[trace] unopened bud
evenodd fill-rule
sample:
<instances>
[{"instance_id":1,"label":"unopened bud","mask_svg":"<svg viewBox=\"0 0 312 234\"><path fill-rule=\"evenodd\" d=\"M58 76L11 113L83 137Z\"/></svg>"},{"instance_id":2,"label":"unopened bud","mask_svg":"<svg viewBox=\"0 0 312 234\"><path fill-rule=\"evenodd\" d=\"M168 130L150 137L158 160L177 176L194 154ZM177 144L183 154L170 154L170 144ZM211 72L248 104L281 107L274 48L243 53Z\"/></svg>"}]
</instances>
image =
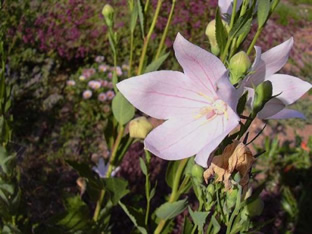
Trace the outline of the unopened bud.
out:
<instances>
[{"instance_id":1,"label":"unopened bud","mask_svg":"<svg viewBox=\"0 0 312 234\"><path fill-rule=\"evenodd\" d=\"M251 202L252 203L247 204L247 208L249 216L252 217L261 215L262 211L263 211L264 205L263 201L258 197L259 198L257 198Z\"/></svg>"},{"instance_id":2,"label":"unopened bud","mask_svg":"<svg viewBox=\"0 0 312 234\"><path fill-rule=\"evenodd\" d=\"M108 27L112 27L113 23L113 18L114 10L110 4L106 4L103 8L102 11L102 15L104 16L106 23Z\"/></svg>"},{"instance_id":3,"label":"unopened bud","mask_svg":"<svg viewBox=\"0 0 312 234\"><path fill-rule=\"evenodd\" d=\"M255 96L253 105L253 109L254 113L259 113L257 112L261 111L264 106L272 97L272 83L269 81L264 81L264 82L258 85L255 90Z\"/></svg>"},{"instance_id":4,"label":"unopened bud","mask_svg":"<svg viewBox=\"0 0 312 234\"><path fill-rule=\"evenodd\" d=\"M196 164L194 164L191 171L192 177L197 180L198 180L198 182L202 183L203 181L203 175L204 169L200 166Z\"/></svg>"},{"instance_id":5,"label":"unopened bud","mask_svg":"<svg viewBox=\"0 0 312 234\"><path fill-rule=\"evenodd\" d=\"M153 128L153 127L149 121L143 116L144 117L139 117L130 121L129 125L129 129L130 137L135 138L144 139L147 135Z\"/></svg>"},{"instance_id":6,"label":"unopened bud","mask_svg":"<svg viewBox=\"0 0 312 234\"><path fill-rule=\"evenodd\" d=\"M216 35L216 20L211 20L213 21L209 22L206 28L205 34L206 34L209 40L211 47L211 52L215 55L217 56L220 52L220 49L217 42ZM222 22L227 32L229 32L229 27L226 22L222 20Z\"/></svg>"},{"instance_id":7,"label":"unopened bud","mask_svg":"<svg viewBox=\"0 0 312 234\"><path fill-rule=\"evenodd\" d=\"M214 195L215 191L214 185L213 184L209 184L207 187L207 191L212 197Z\"/></svg>"},{"instance_id":8,"label":"unopened bud","mask_svg":"<svg viewBox=\"0 0 312 234\"><path fill-rule=\"evenodd\" d=\"M251 64L250 60L248 56L244 51L240 51L240 52L236 54L230 59L229 68L231 76L230 79L231 83L234 84L238 83L243 77L243 75L247 72L251 65Z\"/></svg>"}]
</instances>

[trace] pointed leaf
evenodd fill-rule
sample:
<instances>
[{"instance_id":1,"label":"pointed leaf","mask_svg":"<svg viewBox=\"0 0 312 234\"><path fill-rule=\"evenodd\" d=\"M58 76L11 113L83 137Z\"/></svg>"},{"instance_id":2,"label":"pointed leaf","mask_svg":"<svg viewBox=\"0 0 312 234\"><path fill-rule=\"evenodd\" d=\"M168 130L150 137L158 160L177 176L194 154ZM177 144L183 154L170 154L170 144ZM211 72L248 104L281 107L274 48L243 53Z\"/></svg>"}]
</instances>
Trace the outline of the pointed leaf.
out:
<instances>
[{"instance_id":1,"label":"pointed leaf","mask_svg":"<svg viewBox=\"0 0 312 234\"><path fill-rule=\"evenodd\" d=\"M175 202L169 203L171 202L167 202L163 204L158 208L157 209L155 213L159 218L167 220L167 219L171 219L175 217L184 211L187 205L187 201L185 198L184 200L180 200Z\"/></svg>"},{"instance_id":2,"label":"pointed leaf","mask_svg":"<svg viewBox=\"0 0 312 234\"><path fill-rule=\"evenodd\" d=\"M194 224L198 226L198 230L202 232L203 234L203 228L207 217L209 213L209 212L192 211L192 210L189 206L188 208L189 212L193 220Z\"/></svg>"},{"instance_id":3,"label":"pointed leaf","mask_svg":"<svg viewBox=\"0 0 312 234\"><path fill-rule=\"evenodd\" d=\"M135 109L128 101L119 91L116 96L114 98L112 102L112 111L117 121L122 125L123 125L130 121L133 117L135 113Z\"/></svg>"},{"instance_id":4,"label":"pointed leaf","mask_svg":"<svg viewBox=\"0 0 312 234\"><path fill-rule=\"evenodd\" d=\"M110 192L111 196L111 200L114 206L115 205L120 201L120 199L129 193L129 190L127 189L128 183L126 180L118 178L106 178L105 181L106 189Z\"/></svg>"},{"instance_id":5,"label":"pointed leaf","mask_svg":"<svg viewBox=\"0 0 312 234\"><path fill-rule=\"evenodd\" d=\"M221 18L219 9L218 8L216 15L216 36L217 42L221 52L224 50L227 40L227 32L225 27L223 23Z\"/></svg>"},{"instance_id":6,"label":"pointed leaf","mask_svg":"<svg viewBox=\"0 0 312 234\"><path fill-rule=\"evenodd\" d=\"M260 0L262 1L258 1L258 10L257 14L258 28L262 27L265 23L266 22L269 15L270 9L270 0Z\"/></svg>"},{"instance_id":7,"label":"pointed leaf","mask_svg":"<svg viewBox=\"0 0 312 234\"><path fill-rule=\"evenodd\" d=\"M137 0L138 13L139 17L140 24L141 28L142 37L144 38L145 35L144 30L144 23L145 23L143 11L142 4L140 0Z\"/></svg>"},{"instance_id":8,"label":"pointed leaf","mask_svg":"<svg viewBox=\"0 0 312 234\"><path fill-rule=\"evenodd\" d=\"M143 215L143 214L135 209L128 206L128 207L121 202L119 201L118 203L120 206L124 211L133 223L138 230L143 234L147 234L147 232L145 228L141 225L139 224L139 220L141 220Z\"/></svg>"},{"instance_id":9,"label":"pointed leaf","mask_svg":"<svg viewBox=\"0 0 312 234\"><path fill-rule=\"evenodd\" d=\"M161 56L157 59L152 62L152 63L147 66L144 72L145 73L151 72L153 71L157 71L159 68L167 58L168 57L170 53L169 52Z\"/></svg>"}]
</instances>

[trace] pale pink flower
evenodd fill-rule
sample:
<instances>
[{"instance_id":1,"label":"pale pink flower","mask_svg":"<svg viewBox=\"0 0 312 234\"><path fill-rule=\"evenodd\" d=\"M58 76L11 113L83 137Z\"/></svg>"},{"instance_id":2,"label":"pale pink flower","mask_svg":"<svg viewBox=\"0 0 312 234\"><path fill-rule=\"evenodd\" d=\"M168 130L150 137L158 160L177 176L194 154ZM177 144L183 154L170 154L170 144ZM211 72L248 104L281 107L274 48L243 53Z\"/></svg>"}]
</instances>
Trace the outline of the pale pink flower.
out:
<instances>
[{"instance_id":1,"label":"pale pink flower","mask_svg":"<svg viewBox=\"0 0 312 234\"><path fill-rule=\"evenodd\" d=\"M141 111L155 118L168 120L161 125L151 131L144 141L145 147L154 154L166 160L178 160L196 155L195 162L204 167L207 167L207 162L210 155L227 135L239 124L239 118L235 112L239 96L235 88L230 84L225 66L218 58L201 48L189 42L178 34L174 43L175 56L185 72L183 73L176 71L158 71L149 73L125 80L117 84L118 89L133 105Z\"/></svg>"},{"instance_id":2,"label":"pale pink flower","mask_svg":"<svg viewBox=\"0 0 312 234\"><path fill-rule=\"evenodd\" d=\"M106 87L108 86L108 81L104 80L99 81L101 82L101 86L105 88Z\"/></svg>"},{"instance_id":3,"label":"pale pink flower","mask_svg":"<svg viewBox=\"0 0 312 234\"><path fill-rule=\"evenodd\" d=\"M98 100L102 102L105 102L107 99L107 95L104 93L100 93L98 96Z\"/></svg>"},{"instance_id":4,"label":"pale pink flower","mask_svg":"<svg viewBox=\"0 0 312 234\"><path fill-rule=\"evenodd\" d=\"M117 76L121 76L123 73L121 67L117 66L116 68L116 72Z\"/></svg>"},{"instance_id":5,"label":"pale pink flower","mask_svg":"<svg viewBox=\"0 0 312 234\"><path fill-rule=\"evenodd\" d=\"M105 57L103 56L98 56L95 58L95 62L100 63L104 61Z\"/></svg>"},{"instance_id":6,"label":"pale pink flower","mask_svg":"<svg viewBox=\"0 0 312 234\"><path fill-rule=\"evenodd\" d=\"M98 69L100 70L98 71L105 72L110 68L106 65L104 64L103 64L101 65L100 65Z\"/></svg>"},{"instance_id":7,"label":"pale pink flower","mask_svg":"<svg viewBox=\"0 0 312 234\"><path fill-rule=\"evenodd\" d=\"M111 79L113 78L113 76L112 72L109 72L108 74L108 78Z\"/></svg>"},{"instance_id":8,"label":"pale pink flower","mask_svg":"<svg viewBox=\"0 0 312 234\"><path fill-rule=\"evenodd\" d=\"M272 96L278 95L265 104L264 108L258 113L258 117L262 119L275 119L298 118L305 118L302 113L295 110L284 108L292 104L308 91L312 87L311 84L296 77L283 74L276 74L287 62L293 43L293 38L290 39L279 45L269 50L262 54L261 52L261 48L256 46L256 57L251 70L251 74L247 79L245 83L251 99L251 106L253 101L254 92L253 88L265 81L269 81L272 83L273 91Z\"/></svg>"},{"instance_id":9,"label":"pale pink flower","mask_svg":"<svg viewBox=\"0 0 312 234\"><path fill-rule=\"evenodd\" d=\"M108 100L112 100L115 95L116 94L112 91L110 90L106 92L106 95Z\"/></svg>"},{"instance_id":10,"label":"pale pink flower","mask_svg":"<svg viewBox=\"0 0 312 234\"><path fill-rule=\"evenodd\" d=\"M84 94L82 95L84 99L88 99L92 97L92 91L90 90L86 90L82 93Z\"/></svg>"},{"instance_id":11,"label":"pale pink flower","mask_svg":"<svg viewBox=\"0 0 312 234\"><path fill-rule=\"evenodd\" d=\"M77 83L73 80L69 80L66 82L67 86L75 86L76 84Z\"/></svg>"},{"instance_id":12,"label":"pale pink flower","mask_svg":"<svg viewBox=\"0 0 312 234\"><path fill-rule=\"evenodd\" d=\"M97 81L92 81L94 80L90 81L89 80L88 85L89 87L95 90L99 89L101 86L101 82Z\"/></svg>"}]
</instances>

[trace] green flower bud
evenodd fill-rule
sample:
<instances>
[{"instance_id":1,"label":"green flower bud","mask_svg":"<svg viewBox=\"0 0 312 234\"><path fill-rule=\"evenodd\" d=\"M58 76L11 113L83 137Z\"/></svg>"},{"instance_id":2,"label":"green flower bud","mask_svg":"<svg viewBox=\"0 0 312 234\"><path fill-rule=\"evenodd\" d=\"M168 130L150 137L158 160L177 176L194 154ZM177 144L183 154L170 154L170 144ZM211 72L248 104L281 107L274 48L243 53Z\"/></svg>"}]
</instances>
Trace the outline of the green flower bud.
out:
<instances>
[{"instance_id":1,"label":"green flower bud","mask_svg":"<svg viewBox=\"0 0 312 234\"><path fill-rule=\"evenodd\" d=\"M263 201L258 197L259 198L257 198L251 202L252 203L247 204L247 208L249 216L252 217L261 215L262 211L263 211L264 205Z\"/></svg>"},{"instance_id":2,"label":"green flower bud","mask_svg":"<svg viewBox=\"0 0 312 234\"><path fill-rule=\"evenodd\" d=\"M253 109L254 114L259 113L257 112L261 111L264 106L272 97L272 83L269 81L264 81L264 82L258 85L255 90L255 95Z\"/></svg>"},{"instance_id":3,"label":"green flower bud","mask_svg":"<svg viewBox=\"0 0 312 234\"><path fill-rule=\"evenodd\" d=\"M214 185L213 184L209 184L207 187L207 191L212 197L214 195L215 191Z\"/></svg>"},{"instance_id":4,"label":"green flower bud","mask_svg":"<svg viewBox=\"0 0 312 234\"><path fill-rule=\"evenodd\" d=\"M192 167L191 174L193 178L198 180L198 182L202 183L203 181L203 175L204 169L200 166L196 164L195 163Z\"/></svg>"},{"instance_id":5,"label":"green flower bud","mask_svg":"<svg viewBox=\"0 0 312 234\"><path fill-rule=\"evenodd\" d=\"M102 15L104 16L106 23L108 27L112 27L113 23L113 20L114 10L110 4L106 4L103 8L102 11Z\"/></svg>"},{"instance_id":6,"label":"green flower bud","mask_svg":"<svg viewBox=\"0 0 312 234\"><path fill-rule=\"evenodd\" d=\"M229 68L231 76L230 79L231 83L234 84L238 83L243 77L243 75L247 72L251 65L251 64L250 60L248 56L244 51L240 51L240 52L236 54L230 59Z\"/></svg>"},{"instance_id":7,"label":"green flower bud","mask_svg":"<svg viewBox=\"0 0 312 234\"><path fill-rule=\"evenodd\" d=\"M213 21L209 22L206 28L205 33L207 36L209 40L211 47L211 52L215 55L217 56L220 52L220 49L217 42L216 37L216 20L211 20ZM223 24L225 27L227 32L229 32L229 28L228 24L224 21L222 19Z\"/></svg>"},{"instance_id":8,"label":"green flower bud","mask_svg":"<svg viewBox=\"0 0 312 234\"><path fill-rule=\"evenodd\" d=\"M144 139L147 135L153 128L153 127L150 122L145 118L147 117L141 116L143 117L139 117L130 121L129 126L129 131L130 137L135 138Z\"/></svg>"}]
</instances>

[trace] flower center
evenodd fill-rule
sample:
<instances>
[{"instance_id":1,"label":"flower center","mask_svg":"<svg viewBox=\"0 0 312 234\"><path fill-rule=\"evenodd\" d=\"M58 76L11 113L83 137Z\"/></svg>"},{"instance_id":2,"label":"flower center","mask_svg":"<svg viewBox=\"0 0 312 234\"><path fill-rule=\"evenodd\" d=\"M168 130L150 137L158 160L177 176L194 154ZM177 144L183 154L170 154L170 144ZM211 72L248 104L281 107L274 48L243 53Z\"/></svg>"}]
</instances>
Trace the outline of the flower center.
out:
<instances>
[{"instance_id":1,"label":"flower center","mask_svg":"<svg viewBox=\"0 0 312 234\"><path fill-rule=\"evenodd\" d=\"M223 101L219 99L217 100L214 102L213 102L212 106L215 113L219 115L221 115L225 113L227 109L227 104Z\"/></svg>"},{"instance_id":2,"label":"flower center","mask_svg":"<svg viewBox=\"0 0 312 234\"><path fill-rule=\"evenodd\" d=\"M211 120L212 119L218 115L225 115L227 118L227 104L223 101L219 99L212 101L212 103L207 105L208 106L203 107L199 110L199 114L194 117L197 119L198 119L204 116L207 120Z\"/></svg>"}]
</instances>

